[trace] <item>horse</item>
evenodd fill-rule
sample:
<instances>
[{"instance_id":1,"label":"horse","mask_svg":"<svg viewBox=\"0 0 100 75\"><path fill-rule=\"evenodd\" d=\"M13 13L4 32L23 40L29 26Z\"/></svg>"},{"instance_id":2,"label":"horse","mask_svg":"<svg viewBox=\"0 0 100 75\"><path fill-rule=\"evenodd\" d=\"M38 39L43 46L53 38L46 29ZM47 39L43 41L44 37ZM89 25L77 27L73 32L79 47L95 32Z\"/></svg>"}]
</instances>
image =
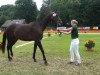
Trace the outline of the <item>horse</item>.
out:
<instances>
[{"instance_id":1,"label":"horse","mask_svg":"<svg viewBox=\"0 0 100 75\"><path fill-rule=\"evenodd\" d=\"M13 45L17 42L18 39L24 41L34 41L34 47L33 56L34 62L36 62L36 58L35 57L37 46L38 46L41 51L43 57L44 63L45 64L47 64L47 61L45 55L44 50L42 46L41 41L43 37L43 32L45 29L47 25L50 21L54 21L55 22L59 25L62 25L62 21L58 15L59 14L57 14L53 12L50 13L45 17L41 20L40 21L32 22L28 24L13 24L8 27L5 31L3 35L2 49L2 53L6 52L5 51L5 47L6 41L7 38L7 49L8 57L9 61L11 61L13 56L13 52L12 49Z\"/></svg>"}]
</instances>

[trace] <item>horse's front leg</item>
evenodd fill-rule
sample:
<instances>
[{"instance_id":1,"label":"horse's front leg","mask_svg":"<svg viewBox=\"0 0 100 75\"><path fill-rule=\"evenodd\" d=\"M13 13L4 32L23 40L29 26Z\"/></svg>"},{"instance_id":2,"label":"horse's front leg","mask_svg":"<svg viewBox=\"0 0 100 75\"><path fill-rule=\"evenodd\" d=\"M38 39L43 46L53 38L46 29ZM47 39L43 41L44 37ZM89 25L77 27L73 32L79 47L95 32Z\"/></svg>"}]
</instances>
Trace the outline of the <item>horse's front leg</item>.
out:
<instances>
[{"instance_id":1,"label":"horse's front leg","mask_svg":"<svg viewBox=\"0 0 100 75\"><path fill-rule=\"evenodd\" d=\"M35 40L34 44L34 48L33 55L34 62L36 62L35 53L36 55L37 44Z\"/></svg>"},{"instance_id":2,"label":"horse's front leg","mask_svg":"<svg viewBox=\"0 0 100 75\"><path fill-rule=\"evenodd\" d=\"M48 65L45 55L44 50L42 46L41 41L38 41L37 44L41 51L42 52L43 58L45 65Z\"/></svg>"}]
</instances>

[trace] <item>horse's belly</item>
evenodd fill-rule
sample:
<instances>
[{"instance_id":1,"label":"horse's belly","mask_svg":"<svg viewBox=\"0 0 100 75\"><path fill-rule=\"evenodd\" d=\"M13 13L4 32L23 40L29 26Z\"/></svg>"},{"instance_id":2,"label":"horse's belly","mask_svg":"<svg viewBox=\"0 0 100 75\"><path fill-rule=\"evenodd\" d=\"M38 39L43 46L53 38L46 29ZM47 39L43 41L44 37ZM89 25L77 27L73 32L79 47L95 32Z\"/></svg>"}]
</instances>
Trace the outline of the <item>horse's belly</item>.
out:
<instances>
[{"instance_id":1,"label":"horse's belly","mask_svg":"<svg viewBox=\"0 0 100 75\"><path fill-rule=\"evenodd\" d=\"M31 41L35 40L35 37L30 36L26 35L17 35L17 38L24 41Z\"/></svg>"},{"instance_id":2,"label":"horse's belly","mask_svg":"<svg viewBox=\"0 0 100 75\"><path fill-rule=\"evenodd\" d=\"M25 41L30 41L41 40L42 38L42 36L37 35L39 36L30 34L23 35L25 34L18 34L16 35L18 39Z\"/></svg>"},{"instance_id":3,"label":"horse's belly","mask_svg":"<svg viewBox=\"0 0 100 75\"><path fill-rule=\"evenodd\" d=\"M33 38L21 38L23 37L19 38L20 40L25 41L35 41L35 39Z\"/></svg>"},{"instance_id":4,"label":"horse's belly","mask_svg":"<svg viewBox=\"0 0 100 75\"><path fill-rule=\"evenodd\" d=\"M14 33L17 38L24 41L33 41L42 39L43 34L41 32L29 29L25 28L27 29L23 28L25 29L20 30L22 29L16 29L15 33Z\"/></svg>"}]
</instances>

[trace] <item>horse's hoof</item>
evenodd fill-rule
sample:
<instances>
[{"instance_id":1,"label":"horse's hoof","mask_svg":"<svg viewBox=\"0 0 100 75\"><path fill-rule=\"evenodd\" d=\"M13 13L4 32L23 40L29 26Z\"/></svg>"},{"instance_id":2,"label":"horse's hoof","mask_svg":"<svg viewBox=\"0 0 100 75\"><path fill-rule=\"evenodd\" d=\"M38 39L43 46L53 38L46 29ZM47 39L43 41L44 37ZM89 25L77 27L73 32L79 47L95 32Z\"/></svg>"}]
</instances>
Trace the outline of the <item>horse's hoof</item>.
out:
<instances>
[{"instance_id":1,"label":"horse's hoof","mask_svg":"<svg viewBox=\"0 0 100 75\"><path fill-rule=\"evenodd\" d=\"M47 66L48 66L48 63L47 62L43 63Z\"/></svg>"},{"instance_id":2,"label":"horse's hoof","mask_svg":"<svg viewBox=\"0 0 100 75\"><path fill-rule=\"evenodd\" d=\"M12 61L12 58L10 56L9 61Z\"/></svg>"},{"instance_id":3,"label":"horse's hoof","mask_svg":"<svg viewBox=\"0 0 100 75\"><path fill-rule=\"evenodd\" d=\"M37 60L33 58L35 63L36 61L37 63Z\"/></svg>"},{"instance_id":4,"label":"horse's hoof","mask_svg":"<svg viewBox=\"0 0 100 75\"><path fill-rule=\"evenodd\" d=\"M33 57L32 57L35 63L36 62L38 61Z\"/></svg>"},{"instance_id":5,"label":"horse's hoof","mask_svg":"<svg viewBox=\"0 0 100 75\"><path fill-rule=\"evenodd\" d=\"M37 62L35 59L34 62Z\"/></svg>"}]
</instances>

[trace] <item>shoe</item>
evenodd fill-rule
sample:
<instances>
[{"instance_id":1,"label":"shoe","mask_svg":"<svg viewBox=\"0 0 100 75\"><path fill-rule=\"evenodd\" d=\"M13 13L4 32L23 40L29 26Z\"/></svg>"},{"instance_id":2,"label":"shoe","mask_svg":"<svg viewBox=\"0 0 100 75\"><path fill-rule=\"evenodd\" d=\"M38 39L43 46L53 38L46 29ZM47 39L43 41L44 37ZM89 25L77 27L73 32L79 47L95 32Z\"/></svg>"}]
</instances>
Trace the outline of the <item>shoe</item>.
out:
<instances>
[{"instance_id":1,"label":"shoe","mask_svg":"<svg viewBox=\"0 0 100 75\"><path fill-rule=\"evenodd\" d=\"M68 64L73 64L75 62L68 62Z\"/></svg>"},{"instance_id":2,"label":"shoe","mask_svg":"<svg viewBox=\"0 0 100 75\"><path fill-rule=\"evenodd\" d=\"M78 63L74 65L79 66L80 66L80 63Z\"/></svg>"}]
</instances>

